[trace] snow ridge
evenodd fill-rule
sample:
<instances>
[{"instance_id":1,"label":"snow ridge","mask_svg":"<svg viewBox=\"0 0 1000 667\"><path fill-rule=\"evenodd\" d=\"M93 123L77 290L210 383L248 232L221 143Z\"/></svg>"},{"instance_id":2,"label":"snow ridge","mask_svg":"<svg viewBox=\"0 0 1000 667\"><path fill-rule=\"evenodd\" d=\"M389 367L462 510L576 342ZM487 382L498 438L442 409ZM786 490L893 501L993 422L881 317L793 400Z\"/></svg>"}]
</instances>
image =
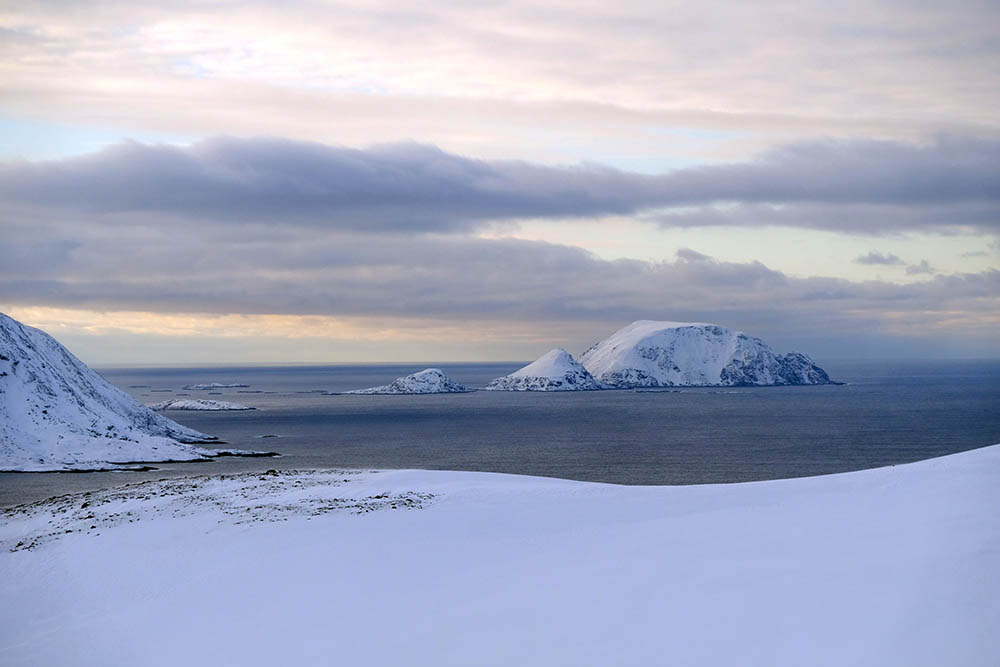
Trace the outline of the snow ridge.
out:
<instances>
[{"instance_id":1,"label":"snow ridge","mask_svg":"<svg viewBox=\"0 0 1000 667\"><path fill-rule=\"evenodd\" d=\"M831 384L829 376L806 355L795 352L780 356L761 339L714 324L670 322L642 320L628 325L586 351L580 361L601 385L611 388L683 386L747 386Z\"/></svg>"},{"instance_id":2,"label":"snow ridge","mask_svg":"<svg viewBox=\"0 0 1000 667\"><path fill-rule=\"evenodd\" d=\"M484 389L492 391L557 391L596 390L601 388L589 372L567 352L561 348L555 348L528 365L511 374L492 380Z\"/></svg>"},{"instance_id":3,"label":"snow ridge","mask_svg":"<svg viewBox=\"0 0 1000 667\"><path fill-rule=\"evenodd\" d=\"M211 441L216 438L183 426L156 413L109 383L74 356L49 335L0 313L0 470L37 471L87 469L107 469L112 462L151 462L171 460L196 460L210 457L212 452L190 444Z\"/></svg>"},{"instance_id":4,"label":"snow ridge","mask_svg":"<svg viewBox=\"0 0 1000 667\"><path fill-rule=\"evenodd\" d=\"M425 394L448 393L463 393L471 390L455 382L439 369L435 368L429 368L412 374L398 378L389 384L370 388L348 391L347 394Z\"/></svg>"}]
</instances>

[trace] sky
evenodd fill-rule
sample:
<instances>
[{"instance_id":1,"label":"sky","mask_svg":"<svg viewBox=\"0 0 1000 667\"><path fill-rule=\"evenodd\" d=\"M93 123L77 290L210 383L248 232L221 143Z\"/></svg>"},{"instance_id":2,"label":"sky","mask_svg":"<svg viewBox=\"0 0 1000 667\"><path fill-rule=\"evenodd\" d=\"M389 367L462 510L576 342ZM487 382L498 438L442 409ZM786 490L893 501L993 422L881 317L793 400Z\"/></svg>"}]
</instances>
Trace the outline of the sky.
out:
<instances>
[{"instance_id":1,"label":"sky","mask_svg":"<svg viewBox=\"0 0 1000 667\"><path fill-rule=\"evenodd\" d=\"M558 345L576 354L636 318L713 322L762 337L779 351L802 350L815 358L1000 357L1000 40L1000 5L994 2L520 2L147 2L0 2L0 311L54 334L89 364L138 364L529 360Z\"/></svg>"}]
</instances>

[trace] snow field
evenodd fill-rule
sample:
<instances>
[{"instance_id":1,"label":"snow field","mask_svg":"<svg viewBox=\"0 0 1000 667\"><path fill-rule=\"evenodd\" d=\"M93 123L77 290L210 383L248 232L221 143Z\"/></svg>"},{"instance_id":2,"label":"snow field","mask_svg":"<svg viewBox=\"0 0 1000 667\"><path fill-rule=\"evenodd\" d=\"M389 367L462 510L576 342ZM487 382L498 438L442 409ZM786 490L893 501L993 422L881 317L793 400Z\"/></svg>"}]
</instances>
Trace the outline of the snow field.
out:
<instances>
[{"instance_id":1,"label":"snow field","mask_svg":"<svg viewBox=\"0 0 1000 667\"><path fill-rule=\"evenodd\" d=\"M5 546L42 535L35 546L0 552L0 651L13 664L311 664L555 665L745 664L758 665L993 665L1000 654L1000 520L1000 445L933 460L841 475L744 484L679 487L631 487L484 473L422 471L326 472L196 478L108 491L100 524L88 518L80 495L3 512L0 538ZM403 498L418 498L420 507L400 508Z\"/></svg>"}]
</instances>

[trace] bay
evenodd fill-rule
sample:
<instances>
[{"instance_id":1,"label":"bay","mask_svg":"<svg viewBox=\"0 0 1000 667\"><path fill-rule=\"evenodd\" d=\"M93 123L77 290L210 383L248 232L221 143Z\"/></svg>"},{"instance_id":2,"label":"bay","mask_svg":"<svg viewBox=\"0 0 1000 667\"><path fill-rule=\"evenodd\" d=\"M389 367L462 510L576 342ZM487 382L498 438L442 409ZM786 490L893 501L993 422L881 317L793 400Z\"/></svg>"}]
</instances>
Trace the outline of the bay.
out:
<instances>
[{"instance_id":1,"label":"bay","mask_svg":"<svg viewBox=\"0 0 1000 667\"><path fill-rule=\"evenodd\" d=\"M820 361L841 385L808 387L686 388L669 391L615 391L544 393L475 392L464 394L401 396L326 394L377 385L433 365L457 381L475 388L524 364L406 364L102 369L103 376L147 405L174 397L215 399L243 403L258 409L246 412L165 412L171 419L221 438L230 447L280 452L280 458L222 459L209 463L155 464L156 470L142 473L0 474L0 505L11 505L65 493L165 477L276 468L415 468L469 470L548 476L623 484L690 484L738 482L826 474L920 460L1000 442L1000 360L929 361ZM216 382L250 385L206 391L184 390L183 386Z\"/></svg>"}]
</instances>

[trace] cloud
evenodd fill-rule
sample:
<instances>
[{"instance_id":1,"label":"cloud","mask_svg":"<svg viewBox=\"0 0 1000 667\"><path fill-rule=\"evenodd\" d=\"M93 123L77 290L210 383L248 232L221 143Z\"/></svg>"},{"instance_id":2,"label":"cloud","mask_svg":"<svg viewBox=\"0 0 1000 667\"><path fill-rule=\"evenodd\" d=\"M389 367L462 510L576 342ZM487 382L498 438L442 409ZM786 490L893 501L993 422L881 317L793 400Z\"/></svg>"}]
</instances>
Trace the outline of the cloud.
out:
<instances>
[{"instance_id":1,"label":"cloud","mask_svg":"<svg viewBox=\"0 0 1000 667\"><path fill-rule=\"evenodd\" d=\"M942 137L929 145L921 146L883 141L807 142L790 145L766 152L756 161L738 164L704 166L677 171L663 178L671 196L669 203L677 205L724 201L729 202L889 204L930 204L952 202L998 202L996 186L1000 184L1000 168L996 167L1000 152L1000 142Z\"/></svg>"},{"instance_id":2,"label":"cloud","mask_svg":"<svg viewBox=\"0 0 1000 667\"><path fill-rule=\"evenodd\" d=\"M278 223L377 232L396 230L447 232L477 230L497 221L531 218L573 218L609 215L645 215L662 225L774 224L842 229L872 233L915 228L1000 228L1000 141L942 138L923 146L880 141L812 142L772 150L749 162L681 169L654 177L593 165L554 167L519 161L492 161L467 158L421 144L392 144L363 150L284 140L219 138L183 148L126 143L86 156L47 162L10 162L0 165L0 197L10 205L38 211L45 218L56 208L102 214L153 214L181 220Z\"/></svg>"},{"instance_id":3,"label":"cloud","mask_svg":"<svg viewBox=\"0 0 1000 667\"><path fill-rule=\"evenodd\" d=\"M910 265L906 267L906 275L918 275L933 274L937 271L929 265L928 261L925 259L918 264Z\"/></svg>"},{"instance_id":4,"label":"cloud","mask_svg":"<svg viewBox=\"0 0 1000 667\"><path fill-rule=\"evenodd\" d=\"M854 121L867 125L867 132L885 136L901 127L971 124L995 126L1000 94L992 84L997 55L992 30L999 20L995 2L926 3L917 8L899 0L883 1L848 14L819 1L750 7L719 0L699 2L548 3L543 7L526 0L458 5L440 0L413 6L292 2L280 7L258 2L208 4L91 2L77 7L61 2L16 3L0 18L0 55L5 65L0 98L25 110L106 123L126 118L196 129L195 134L223 131L290 135L301 122L303 92L326 93L323 114L309 113L310 136L347 127L342 137L430 136L413 130L414 97L434 100L419 112L423 127L451 137L487 135L495 144L512 137L523 146L539 144L536 133L505 131L513 123L532 128L559 122L586 123L595 105L620 105L626 113L680 111L695 117L714 109L728 109L732 126L759 127L778 134L790 126L807 126L810 133L828 133ZM451 106L472 100L485 110L498 101L513 100L530 107L527 112L492 115L479 124L468 106L456 115ZM614 136L639 135L644 140L664 123L639 120ZM588 126L601 145L616 123ZM831 59L829 53L858 53L862 57ZM524 116L547 116L542 124Z\"/></svg>"},{"instance_id":5,"label":"cloud","mask_svg":"<svg viewBox=\"0 0 1000 667\"><path fill-rule=\"evenodd\" d=\"M0 163L0 301L73 307L365 317L450 319L455 322L600 323L655 316L716 320L779 336L912 330L990 336L987 319L996 311L996 272L931 277L910 285L792 277L755 262L726 263L685 248L674 262L607 262L566 246L470 237L535 217L567 224L605 216L633 218L666 228L783 226L876 236L919 231L996 233L1000 225L1000 87L995 86L997 3L921 4L889 0L849 14L820 0L761 7L714 0L701 3L470 3L459 5L437 0L406 7L317 3L70 3L42 0L13 4L0 15L0 115L70 132L75 139L156 132L190 138L232 133L185 148L126 144L72 160ZM372 141L405 142L358 148Z\"/></svg>"},{"instance_id":6,"label":"cloud","mask_svg":"<svg viewBox=\"0 0 1000 667\"><path fill-rule=\"evenodd\" d=\"M13 266L0 263L0 304L115 311L149 311L162 314L179 313L311 316L364 319L384 328L400 328L413 321L478 331L517 323L523 331L558 330L589 338L635 319L656 318L718 322L756 333L785 346L808 347L809 340L856 340L870 336L915 335L989 340L1000 313L1000 271L944 276L904 285L876 281L859 282L830 278L796 278L755 262L722 262L683 250L675 262L605 261L577 248L540 242L387 232L377 235L352 232L320 232L207 222L182 234L174 227L136 218L127 226L64 228L53 222L34 231L55 243L54 250L38 246L23 235L11 235L7 251L36 259Z\"/></svg>"},{"instance_id":7,"label":"cloud","mask_svg":"<svg viewBox=\"0 0 1000 667\"><path fill-rule=\"evenodd\" d=\"M991 203L909 204L819 203L799 202L778 204L762 203L743 203L681 207L673 209L662 209L649 213L642 213L639 217L666 229L727 226L740 227L789 227L871 235L888 235L913 230L920 230L938 233L995 230L1000 220L1000 207Z\"/></svg>"},{"instance_id":8,"label":"cloud","mask_svg":"<svg viewBox=\"0 0 1000 667\"><path fill-rule=\"evenodd\" d=\"M865 255L855 258L854 262L865 265L900 265L905 263L899 257L891 253L883 254L877 251L873 250Z\"/></svg>"},{"instance_id":9,"label":"cloud","mask_svg":"<svg viewBox=\"0 0 1000 667\"><path fill-rule=\"evenodd\" d=\"M710 261L713 259L709 256L686 247L682 247L677 250L676 253L677 258L684 261L690 261L694 262L701 261Z\"/></svg>"}]
</instances>

